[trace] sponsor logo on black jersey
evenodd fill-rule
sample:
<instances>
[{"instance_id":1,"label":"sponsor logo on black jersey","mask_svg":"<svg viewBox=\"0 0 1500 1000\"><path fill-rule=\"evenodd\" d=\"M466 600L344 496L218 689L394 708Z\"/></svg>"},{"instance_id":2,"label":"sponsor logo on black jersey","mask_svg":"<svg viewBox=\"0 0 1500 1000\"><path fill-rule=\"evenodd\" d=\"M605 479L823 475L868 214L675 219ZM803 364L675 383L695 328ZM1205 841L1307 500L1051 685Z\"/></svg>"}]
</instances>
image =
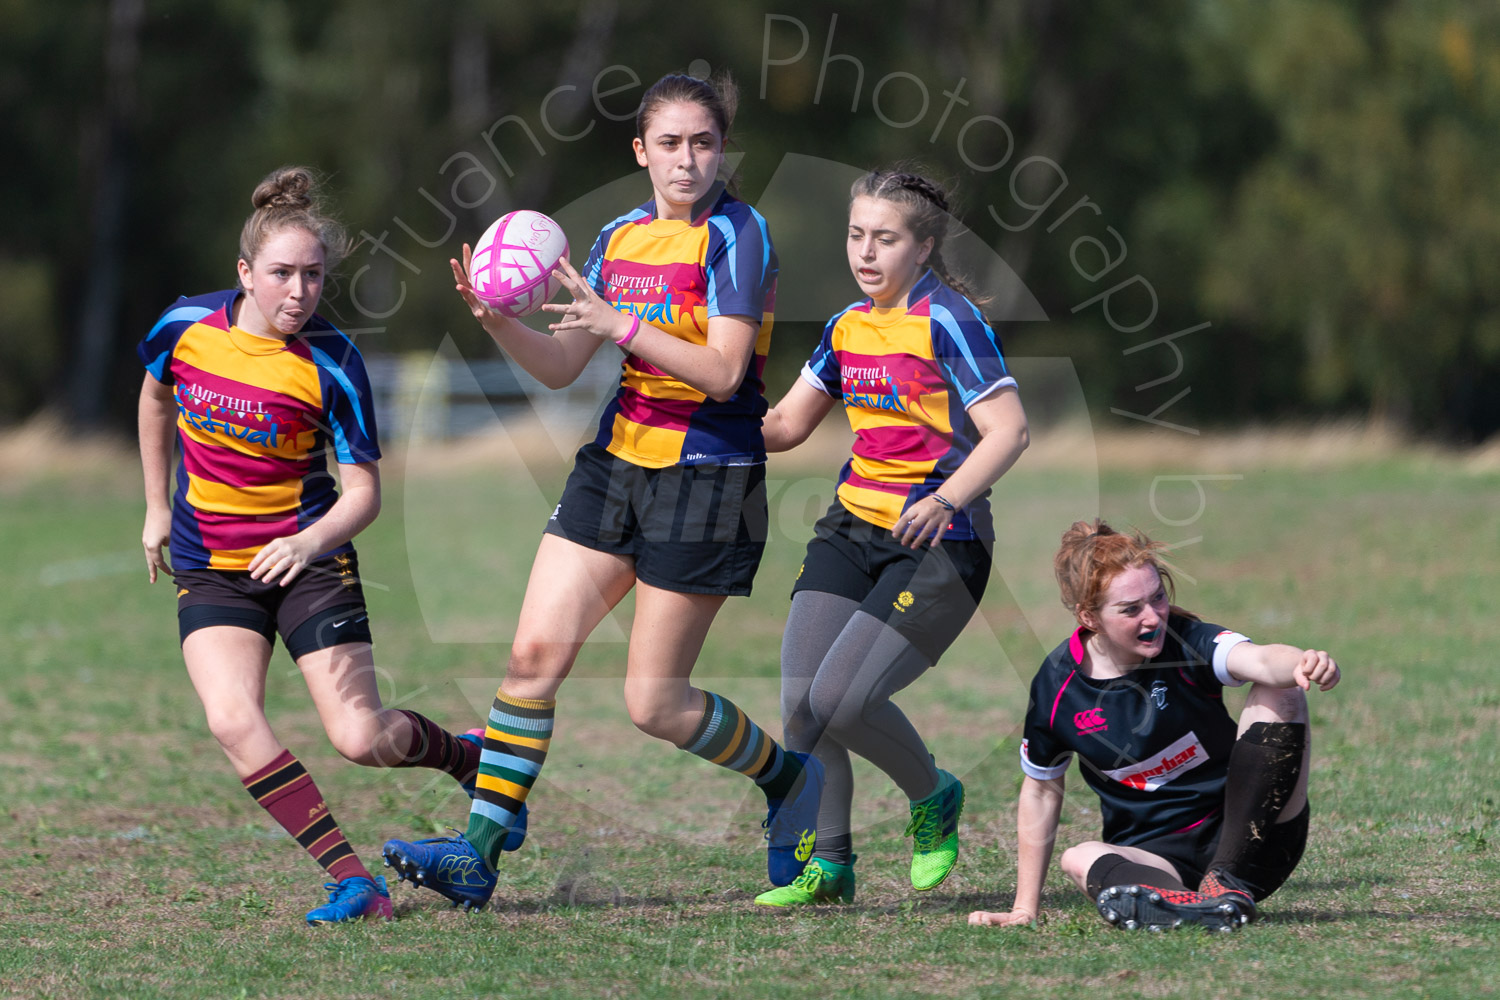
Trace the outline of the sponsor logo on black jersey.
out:
<instances>
[{"instance_id":1,"label":"sponsor logo on black jersey","mask_svg":"<svg viewBox=\"0 0 1500 1000\"><path fill-rule=\"evenodd\" d=\"M1184 773L1199 766L1208 760L1208 752L1194 732L1190 731L1187 735L1148 759L1126 767L1102 772L1107 776L1129 787L1145 791L1152 791L1179 777Z\"/></svg>"}]
</instances>

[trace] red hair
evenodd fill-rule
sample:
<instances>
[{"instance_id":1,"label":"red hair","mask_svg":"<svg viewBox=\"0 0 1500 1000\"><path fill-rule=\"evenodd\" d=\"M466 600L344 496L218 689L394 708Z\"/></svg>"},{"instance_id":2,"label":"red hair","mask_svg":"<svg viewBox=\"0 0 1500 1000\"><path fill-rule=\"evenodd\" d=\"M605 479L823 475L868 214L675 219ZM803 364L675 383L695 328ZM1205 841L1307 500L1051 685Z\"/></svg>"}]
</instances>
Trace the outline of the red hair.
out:
<instances>
[{"instance_id":1,"label":"red hair","mask_svg":"<svg viewBox=\"0 0 1500 1000\"><path fill-rule=\"evenodd\" d=\"M1082 611L1097 616L1102 606L1104 593L1113 579L1122 572L1144 566L1155 567L1171 602L1175 596L1175 584L1171 573L1157 553L1166 547L1138 531L1122 534L1097 517L1092 522L1076 521L1063 534L1060 547L1054 559L1054 570L1063 604L1082 626ZM1192 617L1196 617L1172 604L1171 613Z\"/></svg>"}]
</instances>

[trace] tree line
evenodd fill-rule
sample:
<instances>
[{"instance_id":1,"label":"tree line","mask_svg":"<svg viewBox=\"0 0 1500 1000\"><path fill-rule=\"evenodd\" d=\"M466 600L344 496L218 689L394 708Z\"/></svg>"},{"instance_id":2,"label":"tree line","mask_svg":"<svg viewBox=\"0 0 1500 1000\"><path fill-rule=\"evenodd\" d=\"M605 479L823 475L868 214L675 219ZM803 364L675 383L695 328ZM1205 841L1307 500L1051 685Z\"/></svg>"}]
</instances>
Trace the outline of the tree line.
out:
<instances>
[{"instance_id":1,"label":"tree line","mask_svg":"<svg viewBox=\"0 0 1500 1000\"><path fill-rule=\"evenodd\" d=\"M1191 429L1285 418L1368 416L1426 435L1473 442L1500 430L1500 185L1492 168L1500 148L1500 7L1454 0L1165 0L1161 3L947 0L855 13L836 4L676 5L590 0L531 5L460 0L432 7L391 0L333 0L315 5L239 0L100 0L76 6L17 0L0 10L0 91L10 157L0 180L0 424L51 408L83 427L129 429L140 372L132 346L174 297L229 285L250 189L273 166L303 162L325 173L338 212L362 242L330 290L326 310L369 351L429 350L450 335L467 356L493 354L444 279L447 258L499 214L519 206L572 213L575 262L587 251L586 222L647 197L628 149L640 90L664 72L730 69L742 88L735 135L740 191L799 209L769 217L779 247L787 246L778 371L791 372L820 326L813 307L854 297L838 251L841 172L909 159L954 182L976 269L998 273L992 304L1011 355L1072 358L1096 419Z\"/></svg>"}]
</instances>

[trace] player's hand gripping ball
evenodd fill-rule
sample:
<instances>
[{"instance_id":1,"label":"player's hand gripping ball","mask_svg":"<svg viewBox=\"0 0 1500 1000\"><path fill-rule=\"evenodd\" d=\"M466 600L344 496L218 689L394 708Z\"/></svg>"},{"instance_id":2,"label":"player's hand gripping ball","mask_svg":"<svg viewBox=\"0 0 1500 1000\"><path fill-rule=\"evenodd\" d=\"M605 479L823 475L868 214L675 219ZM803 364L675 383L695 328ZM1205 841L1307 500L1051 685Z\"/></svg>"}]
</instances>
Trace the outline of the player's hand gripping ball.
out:
<instances>
[{"instance_id":1,"label":"player's hand gripping ball","mask_svg":"<svg viewBox=\"0 0 1500 1000\"><path fill-rule=\"evenodd\" d=\"M568 241L560 225L545 214L528 210L519 210L504 215L491 224L474 246L469 264L469 279L476 296L493 309L512 317L523 317L536 311L555 294L560 284L553 271L557 262L568 255Z\"/></svg>"}]
</instances>

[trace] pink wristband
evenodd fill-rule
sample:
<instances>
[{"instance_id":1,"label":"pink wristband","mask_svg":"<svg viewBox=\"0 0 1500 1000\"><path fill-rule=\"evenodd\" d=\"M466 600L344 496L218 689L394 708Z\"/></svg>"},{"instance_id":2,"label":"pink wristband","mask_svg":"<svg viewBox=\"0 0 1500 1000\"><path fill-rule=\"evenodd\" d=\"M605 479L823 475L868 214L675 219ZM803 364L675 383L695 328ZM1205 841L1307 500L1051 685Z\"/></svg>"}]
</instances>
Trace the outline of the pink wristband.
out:
<instances>
[{"instance_id":1,"label":"pink wristband","mask_svg":"<svg viewBox=\"0 0 1500 1000\"><path fill-rule=\"evenodd\" d=\"M624 349L631 340L638 332L641 325L640 315L632 313L630 329L624 337L615 342L617 347Z\"/></svg>"}]
</instances>

